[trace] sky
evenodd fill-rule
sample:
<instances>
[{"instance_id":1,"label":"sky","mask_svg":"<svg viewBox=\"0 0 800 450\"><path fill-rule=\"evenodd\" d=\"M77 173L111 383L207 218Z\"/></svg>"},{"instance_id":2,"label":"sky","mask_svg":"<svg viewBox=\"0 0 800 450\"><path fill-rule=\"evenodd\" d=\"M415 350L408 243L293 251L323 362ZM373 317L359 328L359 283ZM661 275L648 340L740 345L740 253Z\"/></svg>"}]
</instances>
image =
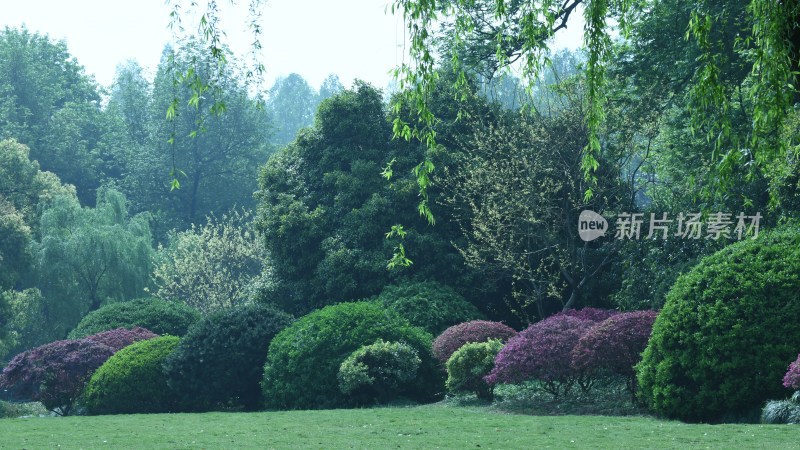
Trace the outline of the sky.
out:
<instances>
[{"instance_id":1,"label":"sky","mask_svg":"<svg viewBox=\"0 0 800 450\"><path fill-rule=\"evenodd\" d=\"M262 11L262 62L266 69L264 86L270 87L277 77L298 73L317 89L329 73L336 73L344 85L349 86L356 77L384 89L392 79L389 72L403 61L405 34L401 15L393 16L387 8L389 0L267 0ZM173 33L168 29L170 6L162 0L0 0L0 26L16 28L25 25L28 30L48 34L53 40L65 40L69 50L101 86L111 86L117 65L133 58L154 75L163 47L174 40ZM228 0L221 0L222 26L226 33L225 40L237 56L247 62L252 36L246 28L248 0L238 0L233 7ZM577 21L554 43L556 48L577 48L580 44L583 22Z\"/></svg>"}]
</instances>

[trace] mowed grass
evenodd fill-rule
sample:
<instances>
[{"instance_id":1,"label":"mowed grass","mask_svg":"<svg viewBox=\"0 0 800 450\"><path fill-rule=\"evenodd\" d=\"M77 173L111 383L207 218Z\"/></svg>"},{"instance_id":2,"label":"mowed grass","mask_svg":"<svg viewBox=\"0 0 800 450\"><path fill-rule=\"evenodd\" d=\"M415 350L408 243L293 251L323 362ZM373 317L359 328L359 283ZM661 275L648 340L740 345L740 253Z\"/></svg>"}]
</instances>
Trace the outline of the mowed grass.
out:
<instances>
[{"instance_id":1,"label":"mowed grass","mask_svg":"<svg viewBox=\"0 0 800 450\"><path fill-rule=\"evenodd\" d=\"M348 448L390 449L401 448L508 449L558 448L798 448L800 444L800 427L765 425L692 425L643 417L587 416L534 416L497 413L484 407L456 407L439 404L429 406L342 410L233 413L128 415L85 417L0 419L0 447L13 449L142 448L226 448L315 448L319 449Z\"/></svg>"}]
</instances>

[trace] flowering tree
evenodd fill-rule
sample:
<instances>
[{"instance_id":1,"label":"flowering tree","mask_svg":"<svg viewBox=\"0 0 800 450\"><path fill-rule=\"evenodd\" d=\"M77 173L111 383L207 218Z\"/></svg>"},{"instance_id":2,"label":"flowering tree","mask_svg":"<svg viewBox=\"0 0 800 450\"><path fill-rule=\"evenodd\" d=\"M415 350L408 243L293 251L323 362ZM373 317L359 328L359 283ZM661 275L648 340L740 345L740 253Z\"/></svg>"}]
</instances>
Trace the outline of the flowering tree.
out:
<instances>
[{"instance_id":1,"label":"flowering tree","mask_svg":"<svg viewBox=\"0 0 800 450\"><path fill-rule=\"evenodd\" d=\"M490 385L501 383L519 383L531 380L542 381L542 388L557 398L562 394L567 394L572 386L577 383L586 390L587 384L583 373L574 369L571 363L571 353L580 339L592 327L593 322L563 315L557 315L533 324L511 339L496 357L494 370L485 378Z\"/></svg>"},{"instance_id":2,"label":"flowering tree","mask_svg":"<svg viewBox=\"0 0 800 450\"><path fill-rule=\"evenodd\" d=\"M468 343L476 343L485 342L491 339L497 339L502 341L506 341L517 334L515 330L504 324L498 322L479 320L475 320L452 326L448 328L433 341L433 353L436 358L444 364L459 348Z\"/></svg>"},{"instance_id":3,"label":"flowering tree","mask_svg":"<svg viewBox=\"0 0 800 450\"><path fill-rule=\"evenodd\" d=\"M116 352L129 345L137 341L150 339L159 336L144 328L139 327L135 327L129 330L125 328L120 328L98 333L85 338L111 347L115 353Z\"/></svg>"},{"instance_id":4,"label":"flowering tree","mask_svg":"<svg viewBox=\"0 0 800 450\"><path fill-rule=\"evenodd\" d=\"M266 255L251 225L251 214L247 212L234 212L220 219L209 218L207 223L173 235L167 247L159 247L153 278L157 287L156 296L166 300L180 300L206 314L244 302L247 298L246 287L263 271Z\"/></svg>"},{"instance_id":5,"label":"flowering tree","mask_svg":"<svg viewBox=\"0 0 800 450\"><path fill-rule=\"evenodd\" d=\"M588 373L609 372L627 377L628 382L628 388L635 400L636 384L636 373L634 367L641 359L641 354L646 347L657 315L657 311L636 311L616 314L591 328L589 332L580 339L572 352L572 364L574 369Z\"/></svg>"},{"instance_id":6,"label":"flowering tree","mask_svg":"<svg viewBox=\"0 0 800 450\"><path fill-rule=\"evenodd\" d=\"M79 340L62 340L34 348L18 355L9 363L0 376L0 389L13 399L39 401L47 408L61 415L69 415L72 411L75 401L83 390L85 385L95 370L114 354L114 350L107 345L87 339Z\"/></svg>"}]
</instances>

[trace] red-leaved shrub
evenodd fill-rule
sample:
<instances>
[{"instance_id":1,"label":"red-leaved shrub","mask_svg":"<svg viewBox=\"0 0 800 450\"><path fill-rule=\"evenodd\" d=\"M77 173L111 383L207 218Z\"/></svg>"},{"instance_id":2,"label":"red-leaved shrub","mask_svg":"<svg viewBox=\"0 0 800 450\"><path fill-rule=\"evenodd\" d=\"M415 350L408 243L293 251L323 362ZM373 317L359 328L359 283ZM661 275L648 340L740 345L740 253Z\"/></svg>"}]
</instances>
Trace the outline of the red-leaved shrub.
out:
<instances>
[{"instance_id":1,"label":"red-leaved shrub","mask_svg":"<svg viewBox=\"0 0 800 450\"><path fill-rule=\"evenodd\" d=\"M800 354L798 354L798 359L790 364L786 373L783 379L783 386L790 389L800 390Z\"/></svg>"},{"instance_id":2,"label":"red-leaved shrub","mask_svg":"<svg viewBox=\"0 0 800 450\"><path fill-rule=\"evenodd\" d=\"M104 344L112 348L116 352L129 345L138 341L150 339L158 336L158 335L144 328L139 327L135 327L131 329L119 328L94 334L86 337L87 339Z\"/></svg>"},{"instance_id":3,"label":"red-leaved shrub","mask_svg":"<svg viewBox=\"0 0 800 450\"><path fill-rule=\"evenodd\" d=\"M433 343L433 354L438 360L444 364L450 357L455 352L464 345L468 343L479 343L488 341L490 339L498 339L504 342L518 334L515 330L499 322L476 320L455 325L448 328L437 337Z\"/></svg>"},{"instance_id":4,"label":"red-leaved shrub","mask_svg":"<svg viewBox=\"0 0 800 450\"><path fill-rule=\"evenodd\" d=\"M575 383L583 383L583 374L572 367L571 360L572 351L582 336L593 326L594 322L560 314L533 324L508 341L495 360L495 367L485 379L489 384L506 383L514 384L532 380L542 381L542 388L556 397L562 394L566 394Z\"/></svg>"},{"instance_id":5,"label":"red-leaved shrub","mask_svg":"<svg viewBox=\"0 0 800 450\"><path fill-rule=\"evenodd\" d=\"M628 388L633 395L636 391L634 366L640 361L642 353L646 347L657 315L657 311L635 311L617 314L592 327L579 341L572 352L572 365L576 370L591 374L612 373L624 376L628 379Z\"/></svg>"},{"instance_id":6,"label":"red-leaved shrub","mask_svg":"<svg viewBox=\"0 0 800 450\"><path fill-rule=\"evenodd\" d=\"M7 397L17 400L40 401L49 409L63 415L69 415L77 398L83 390L85 385L95 370L114 354L114 350L107 345L88 339L62 340L40 346L17 355L11 361L0 376L0 390L6 391Z\"/></svg>"}]
</instances>

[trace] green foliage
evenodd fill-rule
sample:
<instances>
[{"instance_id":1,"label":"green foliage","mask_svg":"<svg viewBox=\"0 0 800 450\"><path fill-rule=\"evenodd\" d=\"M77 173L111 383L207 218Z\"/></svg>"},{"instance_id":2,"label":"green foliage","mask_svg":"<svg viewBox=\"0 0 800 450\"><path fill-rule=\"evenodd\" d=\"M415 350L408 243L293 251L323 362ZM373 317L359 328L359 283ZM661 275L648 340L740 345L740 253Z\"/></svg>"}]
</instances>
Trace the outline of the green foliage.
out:
<instances>
[{"instance_id":1,"label":"green foliage","mask_svg":"<svg viewBox=\"0 0 800 450\"><path fill-rule=\"evenodd\" d=\"M0 290L13 287L17 282L25 269L30 267L31 256L28 250L32 237L30 227L25 223L22 214L16 210L12 204L7 201L0 195L0 233L3 237L0 247Z\"/></svg>"},{"instance_id":2,"label":"green foliage","mask_svg":"<svg viewBox=\"0 0 800 450\"><path fill-rule=\"evenodd\" d=\"M243 407L252 411L263 405L259 383L263 377L263 369L270 343L273 337L293 321L292 317L270 306L254 305L244 305L221 311L203 319L191 327L179 346L165 362L164 367L170 387L181 395L184 407L197 411L211 410L223 407Z\"/></svg>"},{"instance_id":3,"label":"green foliage","mask_svg":"<svg viewBox=\"0 0 800 450\"><path fill-rule=\"evenodd\" d=\"M126 328L141 327L161 335L182 336L186 334L189 327L199 320L200 314L195 310L181 303L164 301L160 299L147 297L124 302L108 304L86 315L80 322L69 334L69 338L75 339L118 328Z\"/></svg>"},{"instance_id":4,"label":"green foliage","mask_svg":"<svg viewBox=\"0 0 800 450\"><path fill-rule=\"evenodd\" d=\"M296 138L298 131L313 124L315 110L318 104L317 94L304 78L293 72L286 77L281 77L276 80L269 93L269 98L266 105L270 112L277 128L273 142L281 148Z\"/></svg>"},{"instance_id":5,"label":"green foliage","mask_svg":"<svg viewBox=\"0 0 800 450\"><path fill-rule=\"evenodd\" d=\"M0 98L0 139L14 138L31 149L31 159L39 162L44 170L56 172L63 180L76 186L82 200L86 202L92 202L100 173L97 162L102 152L96 131L104 125L99 121L91 122L100 115L100 97L94 80L85 74L83 69L69 52L64 41L56 42L46 35L32 33L25 28L15 29L5 27L0 33ZM75 115L78 110L83 116Z\"/></svg>"},{"instance_id":6,"label":"green foliage","mask_svg":"<svg viewBox=\"0 0 800 450\"><path fill-rule=\"evenodd\" d=\"M246 302L248 293L246 289L255 277L262 272L266 255L255 234L251 213L235 211L218 219L209 216L205 225L192 226L189 230L172 234L167 248L160 245L152 275L157 288L155 295L165 300L178 299L205 314Z\"/></svg>"},{"instance_id":7,"label":"green foliage","mask_svg":"<svg viewBox=\"0 0 800 450\"><path fill-rule=\"evenodd\" d=\"M362 404L385 403L403 394L403 391L408 389L416 376L421 361L417 353L410 345L399 342L388 342L378 339L375 343L363 346L348 356L342 363L338 372L339 387L342 393L352 397Z\"/></svg>"},{"instance_id":8,"label":"green foliage","mask_svg":"<svg viewBox=\"0 0 800 450\"><path fill-rule=\"evenodd\" d=\"M391 133L380 91L362 82L356 82L354 86L322 102L319 107L313 128L302 131L292 143L272 156L261 172L257 197L259 201L258 229L263 235L277 282L272 291L261 293L263 297L283 299L282 309L302 314L314 308L336 302L365 298L379 293L381 289L399 278L415 276L424 279L434 279L456 286L467 286L478 281L471 279L476 271L465 270L461 259L450 244L455 228L447 224L428 229L412 209L417 200L411 173L414 158L423 155L421 146L391 141ZM386 239L386 232L397 223L421 225L416 231L406 233L402 245L421 249L412 266L387 271L387 260L395 250L397 237ZM388 184L381 174L381 170L393 159L395 176ZM446 93L440 93L442 106L451 101Z\"/></svg>"},{"instance_id":9,"label":"green foliage","mask_svg":"<svg viewBox=\"0 0 800 450\"><path fill-rule=\"evenodd\" d=\"M83 399L84 404L90 414L121 414L174 412L177 408L178 398L168 387L162 365L165 360L178 345L181 340L176 336L163 336L138 342L122 349L100 366L87 384Z\"/></svg>"},{"instance_id":10,"label":"green foliage","mask_svg":"<svg viewBox=\"0 0 800 450\"><path fill-rule=\"evenodd\" d=\"M377 299L384 307L395 311L413 325L424 329L433 335L437 335L450 326L460 323L483 318L481 313L473 305L468 302L451 287L434 282L408 282L385 287Z\"/></svg>"},{"instance_id":11,"label":"green foliage","mask_svg":"<svg viewBox=\"0 0 800 450\"><path fill-rule=\"evenodd\" d=\"M485 342L477 343L468 343L459 348L447 361L446 368L448 375L446 386L449 391L454 393L461 392L474 392L479 399L492 400L494 386L490 386L484 379L493 369L495 358L504 345L501 340L491 339Z\"/></svg>"},{"instance_id":12,"label":"green foliage","mask_svg":"<svg viewBox=\"0 0 800 450\"><path fill-rule=\"evenodd\" d=\"M6 328L8 332L6 340L0 347L0 360L24 350L46 343L63 336L56 333L49 327L46 314L49 306L47 301L35 287L21 291L10 290L0 293L1 302L5 301L10 307L9 316L7 316Z\"/></svg>"},{"instance_id":13,"label":"green foliage","mask_svg":"<svg viewBox=\"0 0 800 450\"><path fill-rule=\"evenodd\" d=\"M269 142L270 122L267 110L258 107L248 90L246 76L228 51L223 51L229 62L220 68L197 39L178 41L177 48L166 47L151 85L136 66L124 67L117 75L117 89L112 92L109 111L127 136L123 159L123 171L118 182L121 190L130 198L135 211L152 211L160 220L155 234L161 241L172 228L184 229L209 215L225 213L235 206L250 208L254 205L252 194L256 189L258 165L264 162L271 151ZM193 97L198 84L213 83L215 88L198 97ZM171 189L168 169L172 168L180 189ZM171 118L165 122L165 113L173 106ZM186 107L193 99L197 105ZM190 69L193 76L184 77ZM218 109L224 104L224 113Z\"/></svg>"},{"instance_id":14,"label":"green foliage","mask_svg":"<svg viewBox=\"0 0 800 450\"><path fill-rule=\"evenodd\" d=\"M153 252L148 217L142 214L129 219L124 196L115 190L99 190L97 208L82 208L73 198L57 197L42 214L41 225L41 242L36 249L38 284L46 298L59 299L60 307L58 322L52 324L64 333L75 325L84 313L98 309L105 301L112 300L123 301L141 296L149 281L151 260Z\"/></svg>"},{"instance_id":15,"label":"green foliage","mask_svg":"<svg viewBox=\"0 0 800 450\"><path fill-rule=\"evenodd\" d=\"M800 324L792 318L800 314L797 292L800 282L800 232L795 228L787 227L733 244L701 261L695 268L680 277L668 294L666 303L654 324L652 336L637 369L641 395L646 404L659 414L688 421L716 421L727 415L745 414L761 405L766 399L778 397L786 392L780 384L787 366L795 357L800 344Z\"/></svg>"},{"instance_id":16,"label":"green foliage","mask_svg":"<svg viewBox=\"0 0 800 450\"><path fill-rule=\"evenodd\" d=\"M9 216L21 215L24 222L34 234L38 231L41 212L44 206L58 196L68 196L75 197L75 190L73 186L63 184L53 173L40 171L39 163L31 158L29 147L11 139L0 140L0 199L5 199L3 208ZM13 221L13 217L8 217L7 221Z\"/></svg>"},{"instance_id":17,"label":"green foliage","mask_svg":"<svg viewBox=\"0 0 800 450\"><path fill-rule=\"evenodd\" d=\"M414 400L429 401L440 395L443 388L443 379L430 351L432 337L422 329L412 326L393 311L385 310L375 303L367 302L356 302L329 306L301 318L277 335L270 345L262 386L267 407L285 409L310 409L353 406L357 403L354 398L343 395L338 386L337 374L344 360L354 351L379 339L407 344L416 351L421 361L417 378L406 394Z\"/></svg>"},{"instance_id":18,"label":"green foliage","mask_svg":"<svg viewBox=\"0 0 800 450\"><path fill-rule=\"evenodd\" d=\"M486 278L509 284L514 294L508 301L508 307L522 322L531 323L546 316L552 309L573 308L589 303L588 293L597 291L601 275L608 272L618 244L598 241L598 245L586 245L574 230L581 210L603 211L631 210L632 186L623 181L621 174L626 160L624 148L611 147L603 156L602 169L596 172L595 186L604 193L588 202L583 197L587 186L580 165L581 152L588 139L584 123L585 110L580 101L585 90L578 80L570 79L550 88L561 94L548 97L546 114L508 113L508 119L488 122L479 116L467 121L470 127L455 138L454 148L445 159L442 177L436 178L444 193L442 203L451 211L463 237L463 241L455 243L468 265L481 271Z\"/></svg>"}]
</instances>

